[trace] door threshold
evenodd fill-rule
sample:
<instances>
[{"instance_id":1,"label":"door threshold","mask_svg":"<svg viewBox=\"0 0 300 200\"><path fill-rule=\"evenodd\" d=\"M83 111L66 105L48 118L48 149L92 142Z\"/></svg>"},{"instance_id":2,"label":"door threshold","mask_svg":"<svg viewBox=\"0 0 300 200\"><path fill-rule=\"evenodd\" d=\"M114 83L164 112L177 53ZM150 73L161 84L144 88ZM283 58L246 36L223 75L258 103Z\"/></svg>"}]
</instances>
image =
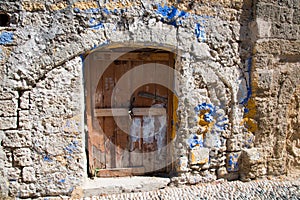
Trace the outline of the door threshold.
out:
<instances>
[{"instance_id":1,"label":"door threshold","mask_svg":"<svg viewBox=\"0 0 300 200\"><path fill-rule=\"evenodd\" d=\"M89 179L85 181L82 187L82 193L83 197L100 196L111 194L125 193L136 192L140 192L151 191L165 188L170 182L170 178L155 177L145 176L133 176L129 177L125 177L103 178L99 178L97 177L93 179Z\"/></svg>"},{"instance_id":2,"label":"door threshold","mask_svg":"<svg viewBox=\"0 0 300 200\"><path fill-rule=\"evenodd\" d=\"M145 168L143 167L130 167L126 168L115 168L101 169L97 170L96 176L99 177L126 177L135 175L135 176L139 175L143 175L145 172Z\"/></svg>"}]
</instances>

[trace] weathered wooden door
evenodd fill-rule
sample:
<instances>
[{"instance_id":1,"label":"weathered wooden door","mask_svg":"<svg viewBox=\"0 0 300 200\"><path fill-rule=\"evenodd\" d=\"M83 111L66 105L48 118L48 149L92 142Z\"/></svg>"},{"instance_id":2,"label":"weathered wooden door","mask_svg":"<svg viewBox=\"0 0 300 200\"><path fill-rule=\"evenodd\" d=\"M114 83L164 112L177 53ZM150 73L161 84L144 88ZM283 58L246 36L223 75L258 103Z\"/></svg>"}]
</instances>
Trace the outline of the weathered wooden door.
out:
<instances>
[{"instance_id":1,"label":"weathered wooden door","mask_svg":"<svg viewBox=\"0 0 300 200\"><path fill-rule=\"evenodd\" d=\"M164 74L158 70L157 64L161 64L173 67L173 54L166 52L130 52L120 57L112 62L99 79L93 94L89 97L92 101L91 106L91 113L92 123L88 123L88 148L90 172L94 175L101 176L115 176L138 175L154 172L166 172L171 159L170 150L167 146L171 139L173 109L172 105L173 93L167 87L157 84L159 79L166 79L172 82L174 78L168 73ZM98 78L92 75L97 73L97 68L101 68L101 61L90 67L91 78ZM136 80L151 77L151 81L143 85L135 86ZM145 64L151 64L152 69L150 73L142 68L137 74L133 72ZM123 76L122 84L117 85Z\"/></svg>"}]
</instances>

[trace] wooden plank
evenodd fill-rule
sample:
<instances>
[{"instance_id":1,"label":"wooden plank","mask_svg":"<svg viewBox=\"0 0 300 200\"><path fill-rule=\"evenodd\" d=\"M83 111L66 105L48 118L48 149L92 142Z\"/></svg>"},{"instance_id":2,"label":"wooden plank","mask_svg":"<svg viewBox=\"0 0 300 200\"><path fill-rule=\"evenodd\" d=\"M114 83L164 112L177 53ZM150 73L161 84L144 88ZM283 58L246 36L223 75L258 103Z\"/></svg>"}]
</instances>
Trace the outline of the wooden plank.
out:
<instances>
[{"instance_id":1,"label":"wooden plank","mask_svg":"<svg viewBox=\"0 0 300 200\"><path fill-rule=\"evenodd\" d=\"M105 168L106 164L105 163L105 135L103 129L104 126L103 117L93 119L93 126L91 134L92 134L90 139L92 144L94 168L97 169L101 169ZM102 107L104 102L103 101L103 78L101 78L98 83L96 89L96 91L94 95L95 104L93 106L93 101L92 104L93 108ZM100 73L98 72L100 68L92 68L93 74L93 75L92 79L96 79L95 73L96 74ZM95 80L90 80L93 81ZM97 123L99 124L94 124Z\"/></svg>"},{"instance_id":2,"label":"wooden plank","mask_svg":"<svg viewBox=\"0 0 300 200\"><path fill-rule=\"evenodd\" d=\"M155 156L155 154L153 153L157 148L154 136L155 130L155 118L152 116L143 116L143 124L142 128L143 140L142 146L143 152L143 165L145 168L146 172L152 172L154 168Z\"/></svg>"},{"instance_id":3,"label":"wooden plank","mask_svg":"<svg viewBox=\"0 0 300 200\"><path fill-rule=\"evenodd\" d=\"M155 122L154 117L153 115L149 115L145 113L142 118L143 119L142 130L142 136L143 136L142 140L143 162L143 166L145 167L145 171L148 172L152 172L154 167L154 163L155 159L154 160L153 152L156 148L155 144L154 131L155 127L154 120ZM149 81L147 85L145 85L138 90L137 93L137 97L141 106L145 107L149 107L150 109L149 110L156 110L158 111L162 109L153 108L152 105L154 105L156 101L155 98L151 98L143 98L146 96L150 97L149 96L149 94L154 94L152 95L156 96L155 91L156 84L155 83L155 63L152 61L150 66L149 65L147 67L149 68L144 70L143 74L143 78L145 77ZM148 62L144 62L144 64L148 64L150 63ZM166 111L162 111L165 113L166 115ZM149 69L151 67L150 71Z\"/></svg>"},{"instance_id":4,"label":"wooden plank","mask_svg":"<svg viewBox=\"0 0 300 200\"><path fill-rule=\"evenodd\" d=\"M106 169L102 169L97 172L97 176L102 177L118 177L127 176L136 175L140 175L144 174L145 169L143 168L145 167L132 167L130 168L120 168Z\"/></svg>"},{"instance_id":5,"label":"wooden plank","mask_svg":"<svg viewBox=\"0 0 300 200\"><path fill-rule=\"evenodd\" d=\"M141 140L142 134L142 120L140 117L137 117L133 118L130 128L130 150L129 148L130 154L130 166L142 166L142 161L143 157L142 150L142 144Z\"/></svg>"},{"instance_id":6,"label":"wooden plank","mask_svg":"<svg viewBox=\"0 0 300 200\"><path fill-rule=\"evenodd\" d=\"M93 59L96 60L106 60L130 61L150 61L154 60L163 61L168 61L169 59L169 54L167 53L159 53L141 52L133 52L124 54L112 52L95 52L93 55Z\"/></svg>"},{"instance_id":7,"label":"wooden plank","mask_svg":"<svg viewBox=\"0 0 300 200\"><path fill-rule=\"evenodd\" d=\"M169 78L170 85L174 86L172 87L173 91L169 91L168 96L169 101L168 104L168 119L167 140L167 144L169 144L171 143L174 138L175 138L176 132L176 126L177 116L176 114L178 102L176 97L173 92L175 90L174 85L175 87L175 83L174 80L175 74L171 74ZM174 160L173 156L174 152L172 146L170 144L167 150L166 148L167 159L167 163L172 163L166 167L166 171L168 172L174 170L175 170ZM170 53L169 65L171 68L175 68L175 55ZM175 113L174 111L175 109Z\"/></svg>"},{"instance_id":8,"label":"wooden plank","mask_svg":"<svg viewBox=\"0 0 300 200\"><path fill-rule=\"evenodd\" d=\"M138 115L137 111L134 107L132 110L135 116L132 120L131 122L130 131L130 166L142 166L143 155L142 152L142 140L141 142L142 134L142 119ZM143 76L135 76L131 77L131 90L132 90L137 87L139 83L143 80ZM135 107L142 107L143 103L142 105L141 103L137 97L137 91L134 91L132 95L130 96L135 97L135 101L134 101L132 106ZM135 61L130 61L130 66L132 71L135 72L136 70L135 66L136 67L142 64L143 64L143 62L137 61L133 60Z\"/></svg>"},{"instance_id":9,"label":"wooden plank","mask_svg":"<svg viewBox=\"0 0 300 200\"><path fill-rule=\"evenodd\" d=\"M105 142L106 163L106 168L111 168L115 167L115 150L114 146L115 142L115 125L113 117L104 117L103 124L104 122L104 132L106 137ZM111 106L111 97L115 83L114 78L114 63L112 63L104 73L103 76L103 107L108 108L112 107Z\"/></svg>"},{"instance_id":10,"label":"wooden plank","mask_svg":"<svg viewBox=\"0 0 300 200\"><path fill-rule=\"evenodd\" d=\"M116 168L129 167L129 150L128 152L129 144L129 134L128 136L129 130L130 121L129 119L128 112L127 115L118 117L114 117L117 126L116 137L115 151L116 161ZM116 67L115 70L115 82L117 83L124 73L125 73L129 70L128 67L128 62L121 61ZM126 99L127 93L128 93L127 89L122 91L119 87L114 89L118 89L118 94L119 92L120 99L116 99L118 106L124 107L128 107L129 105L129 99ZM126 81L127 85L128 90L129 89L131 85L130 84L130 79Z\"/></svg>"},{"instance_id":11,"label":"wooden plank","mask_svg":"<svg viewBox=\"0 0 300 200\"><path fill-rule=\"evenodd\" d=\"M94 115L95 117L114 116L129 116L128 109L129 108L106 108L102 109L95 109L94 112L95 113ZM133 108L132 110L135 116L141 116L148 115L152 116L159 115L166 115L166 109L164 108L152 108L146 107L148 108Z\"/></svg>"}]
</instances>

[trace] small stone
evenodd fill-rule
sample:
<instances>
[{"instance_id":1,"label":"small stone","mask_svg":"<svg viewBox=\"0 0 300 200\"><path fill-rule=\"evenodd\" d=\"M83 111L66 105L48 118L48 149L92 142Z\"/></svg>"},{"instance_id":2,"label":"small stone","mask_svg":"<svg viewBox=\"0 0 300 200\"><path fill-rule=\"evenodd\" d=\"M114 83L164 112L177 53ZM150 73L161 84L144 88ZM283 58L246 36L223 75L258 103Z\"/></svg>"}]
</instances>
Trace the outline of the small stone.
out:
<instances>
[{"instance_id":1,"label":"small stone","mask_svg":"<svg viewBox=\"0 0 300 200\"><path fill-rule=\"evenodd\" d=\"M31 133L28 131L6 131L5 134L6 136L4 140L3 141L3 146L6 147L27 147L31 146L32 142L31 141Z\"/></svg>"},{"instance_id":2,"label":"small stone","mask_svg":"<svg viewBox=\"0 0 300 200\"><path fill-rule=\"evenodd\" d=\"M197 147L191 150L190 151L189 160L190 164L204 164L208 162L209 160L209 149L207 148L203 148Z\"/></svg>"},{"instance_id":3,"label":"small stone","mask_svg":"<svg viewBox=\"0 0 300 200\"><path fill-rule=\"evenodd\" d=\"M182 157L180 157L178 161L178 166L177 168L179 172L187 172L189 170L188 167L188 158L184 156Z\"/></svg>"},{"instance_id":4,"label":"small stone","mask_svg":"<svg viewBox=\"0 0 300 200\"><path fill-rule=\"evenodd\" d=\"M4 130L9 129L13 129L17 128L17 117L0 117L0 129Z\"/></svg>"},{"instance_id":5,"label":"small stone","mask_svg":"<svg viewBox=\"0 0 300 200\"><path fill-rule=\"evenodd\" d=\"M6 167L5 172L9 181L17 181L19 178L21 171L20 169L16 168L7 168Z\"/></svg>"},{"instance_id":6,"label":"small stone","mask_svg":"<svg viewBox=\"0 0 300 200\"><path fill-rule=\"evenodd\" d=\"M24 167L22 171L22 177L24 182L32 182L36 181L35 169L32 167Z\"/></svg>"},{"instance_id":7,"label":"small stone","mask_svg":"<svg viewBox=\"0 0 300 200\"><path fill-rule=\"evenodd\" d=\"M8 117L11 116L16 116L17 114L17 101L13 99L11 100L4 100L0 101L0 116Z\"/></svg>"},{"instance_id":8,"label":"small stone","mask_svg":"<svg viewBox=\"0 0 300 200\"><path fill-rule=\"evenodd\" d=\"M227 171L225 167L222 167L217 170L217 175L218 179L223 178L227 175Z\"/></svg>"},{"instance_id":9,"label":"small stone","mask_svg":"<svg viewBox=\"0 0 300 200\"><path fill-rule=\"evenodd\" d=\"M32 165L32 163L31 152L29 148L20 148L18 149L17 149L13 151L13 155L14 161L16 166L27 166Z\"/></svg>"}]
</instances>

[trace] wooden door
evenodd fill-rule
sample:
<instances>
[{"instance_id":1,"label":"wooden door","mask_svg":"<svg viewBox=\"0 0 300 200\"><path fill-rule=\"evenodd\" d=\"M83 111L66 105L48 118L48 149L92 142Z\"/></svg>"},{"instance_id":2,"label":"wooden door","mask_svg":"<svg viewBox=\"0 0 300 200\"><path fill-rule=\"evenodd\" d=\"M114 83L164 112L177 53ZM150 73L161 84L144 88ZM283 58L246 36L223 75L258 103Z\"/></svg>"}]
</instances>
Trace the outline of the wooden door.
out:
<instances>
[{"instance_id":1,"label":"wooden door","mask_svg":"<svg viewBox=\"0 0 300 200\"><path fill-rule=\"evenodd\" d=\"M156 84L158 79L168 79L171 83L173 79L170 74L163 74L159 72L157 64L162 64L173 68L173 54L166 52L130 52L120 57L109 65L100 78L94 92L91 105L91 117L94 124L88 124L88 148L90 172L94 175L103 177L108 176L117 176L140 175L156 172L167 172L170 157L170 150L167 146L171 139L172 127L171 123L173 112L173 94L168 88L159 84ZM151 63L152 71L139 71L139 76L132 72L142 65ZM135 82L148 76L148 84L142 85L135 89ZM101 66L100 62L90 69L90 75ZM127 74L126 78L122 81L122 87L117 85L118 81ZM117 98L113 94L114 90L118 93ZM129 90L135 91L128 95Z\"/></svg>"}]
</instances>

